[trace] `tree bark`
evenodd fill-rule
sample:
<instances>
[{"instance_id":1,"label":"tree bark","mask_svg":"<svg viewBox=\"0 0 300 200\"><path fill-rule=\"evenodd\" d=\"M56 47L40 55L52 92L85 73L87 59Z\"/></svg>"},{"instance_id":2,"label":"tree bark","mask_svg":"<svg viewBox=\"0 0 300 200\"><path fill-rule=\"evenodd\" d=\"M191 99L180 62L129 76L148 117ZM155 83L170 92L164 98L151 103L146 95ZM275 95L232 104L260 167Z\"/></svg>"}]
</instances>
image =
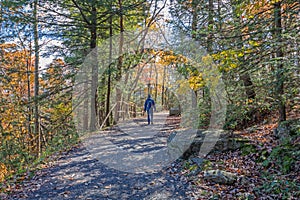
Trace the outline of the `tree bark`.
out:
<instances>
[{"instance_id":1,"label":"tree bark","mask_svg":"<svg viewBox=\"0 0 300 200\"><path fill-rule=\"evenodd\" d=\"M155 92L154 97L155 103L157 101L158 89L158 71L156 66L154 62L155 72Z\"/></svg>"},{"instance_id":2,"label":"tree bark","mask_svg":"<svg viewBox=\"0 0 300 200\"><path fill-rule=\"evenodd\" d=\"M117 67L117 76L116 78L118 82L121 78L122 74L123 56L123 46L124 38L123 34L124 30L123 15L123 9L122 0L118 0L119 7L120 11L120 16L119 21L120 31L119 50L119 55ZM116 90L116 104L115 117L115 121L118 122L119 120L119 111L121 111L121 106L122 96L121 89L117 87Z\"/></svg>"},{"instance_id":3,"label":"tree bark","mask_svg":"<svg viewBox=\"0 0 300 200\"><path fill-rule=\"evenodd\" d=\"M245 89L248 101L250 99L255 99L256 95L256 94L253 87L253 83L251 79L250 74L247 72L245 72L242 76L241 74L241 79L243 82Z\"/></svg>"},{"instance_id":4,"label":"tree bark","mask_svg":"<svg viewBox=\"0 0 300 200\"><path fill-rule=\"evenodd\" d=\"M275 39L277 39L278 46L276 52L276 58L278 58L279 59L276 70L276 93L278 104L279 118L279 122L285 121L286 119L286 108L284 99L283 94L284 96L284 67L282 58L284 56L281 44L282 42L282 22L281 17L282 19L281 12L281 1L274 3L274 35Z\"/></svg>"},{"instance_id":5,"label":"tree bark","mask_svg":"<svg viewBox=\"0 0 300 200\"><path fill-rule=\"evenodd\" d=\"M208 29L207 46L207 50L208 54L211 54L213 50L212 47L213 30L214 21L213 19L214 13L214 9L213 0L209 0L208 11Z\"/></svg>"},{"instance_id":6,"label":"tree bark","mask_svg":"<svg viewBox=\"0 0 300 200\"><path fill-rule=\"evenodd\" d=\"M90 122L90 128L89 126L90 131L92 131L96 130L97 114L97 98L98 78L98 61L97 57L98 55L96 47L97 43L97 10L95 6L95 4L93 4L91 18L91 30L90 28L91 34L91 41L90 46L92 53L93 61L95 58L95 62L92 62L92 73L91 92L91 96L90 109L91 113Z\"/></svg>"},{"instance_id":7,"label":"tree bark","mask_svg":"<svg viewBox=\"0 0 300 200\"><path fill-rule=\"evenodd\" d=\"M110 104L111 86L111 65L110 67L112 60L112 50L113 46L112 41L113 32L112 21L112 15L109 20L110 25L109 26L109 37L110 35L109 44L110 47L109 52L109 58L108 75L107 91L106 102L106 116L108 116L108 117L106 121L106 126L110 126L110 117L107 115L109 115L110 108Z\"/></svg>"},{"instance_id":8,"label":"tree bark","mask_svg":"<svg viewBox=\"0 0 300 200\"><path fill-rule=\"evenodd\" d=\"M196 39L197 33L198 16L198 12L199 0L193 0L192 3L192 24L191 29L192 27L192 34L191 32L192 38Z\"/></svg>"},{"instance_id":9,"label":"tree bark","mask_svg":"<svg viewBox=\"0 0 300 200\"><path fill-rule=\"evenodd\" d=\"M253 87L253 83L251 79L250 75L248 71L245 71L244 74L240 74L240 77L243 82L243 84L245 88L246 95L248 100L253 99L255 99L256 95L255 91ZM237 45L238 49L242 49L244 41L243 42L243 38L241 34L242 32L241 28L237 28L236 33L238 35L237 40ZM242 23L240 17L236 15L236 6L234 2L232 2L233 8L234 17L235 21L238 25L237 27L241 27ZM242 63L246 62L245 61L245 57L243 56L239 58L239 62ZM237 4L241 4L242 1L241 0L236 2Z\"/></svg>"},{"instance_id":10,"label":"tree bark","mask_svg":"<svg viewBox=\"0 0 300 200\"><path fill-rule=\"evenodd\" d=\"M82 131L84 132L88 130L89 122L89 94L88 90L89 88L88 84L89 84L88 82L89 78L87 72L88 71L84 72L84 76L83 80L85 80L83 84L84 100L83 107L83 111L82 116L83 128L82 126L83 130Z\"/></svg>"},{"instance_id":11,"label":"tree bark","mask_svg":"<svg viewBox=\"0 0 300 200\"><path fill-rule=\"evenodd\" d=\"M32 115L32 107L30 101L31 103L31 89L30 78L32 71L31 72L32 60L31 54L32 52L31 42L30 40L29 47L29 54L26 53L26 65L27 85L27 103L28 101L27 110L28 114L27 121L27 128L29 141L27 145L28 150L31 151L32 146L34 146L33 143L32 129L31 125ZM24 50L26 51L25 47Z\"/></svg>"},{"instance_id":12,"label":"tree bark","mask_svg":"<svg viewBox=\"0 0 300 200\"><path fill-rule=\"evenodd\" d=\"M164 66L163 73L163 77L162 90L161 99L162 97L161 102L162 100L162 106L164 110L165 108L165 84L166 70L166 66Z\"/></svg>"},{"instance_id":13,"label":"tree bark","mask_svg":"<svg viewBox=\"0 0 300 200\"><path fill-rule=\"evenodd\" d=\"M35 120L34 123L34 127L35 133L37 140L36 145L37 143L37 155L40 156L41 154L41 135L39 123L39 105L38 107L39 99L38 101L39 93L39 42L38 23L38 0L35 0L34 3L34 8L33 12L34 18L34 40L35 58L34 77L34 116Z\"/></svg>"}]
</instances>

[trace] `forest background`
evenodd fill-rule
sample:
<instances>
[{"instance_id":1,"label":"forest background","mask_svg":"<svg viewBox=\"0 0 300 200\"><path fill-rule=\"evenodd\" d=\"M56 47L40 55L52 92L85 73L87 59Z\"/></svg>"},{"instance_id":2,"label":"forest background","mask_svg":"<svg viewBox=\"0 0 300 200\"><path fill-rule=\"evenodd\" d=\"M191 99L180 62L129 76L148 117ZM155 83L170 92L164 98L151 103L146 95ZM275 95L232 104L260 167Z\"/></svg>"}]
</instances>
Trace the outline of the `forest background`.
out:
<instances>
[{"instance_id":1,"label":"forest background","mask_svg":"<svg viewBox=\"0 0 300 200\"><path fill-rule=\"evenodd\" d=\"M300 29L299 2L294 0L157 0L51 0L0 0L1 41L0 62L0 181L4 182L35 167L53 153L65 150L79 141L74 115L73 89L76 75L88 54L95 48L116 35L121 35L118 45L120 57L111 60L110 64L99 77L98 67L102 63L98 63L91 70L91 90L90 99L86 99L89 108L82 108L88 117L81 123L81 131L90 131L111 126L125 116L112 109L132 114L125 117L132 117L140 114L146 94L151 93L162 109L169 109L175 106L176 98L170 89L172 76L169 72L174 69L185 78L197 97L197 106L199 110L198 128L208 128L211 112L210 90L202 72L195 70L195 66L185 57L165 49L144 49L131 54L123 53L123 33L127 31L140 31L142 37L147 35L149 30L154 30L166 35L171 32L173 41L182 34L201 44L207 53L203 58L203 62L210 60L215 63L225 85L227 106L226 121L223 128L227 130L241 130L258 125L273 123L277 126L299 119L300 98L299 35ZM299 161L299 122L295 133L287 137L285 143L278 146L286 152L277 149L279 155L288 153L286 160L281 160L283 173L292 172ZM131 91L124 96L116 85L122 79L128 85L132 86ZM276 159L274 153L271 157L264 159L270 161ZM44 64L45 57L51 59L51 63Z\"/></svg>"}]
</instances>

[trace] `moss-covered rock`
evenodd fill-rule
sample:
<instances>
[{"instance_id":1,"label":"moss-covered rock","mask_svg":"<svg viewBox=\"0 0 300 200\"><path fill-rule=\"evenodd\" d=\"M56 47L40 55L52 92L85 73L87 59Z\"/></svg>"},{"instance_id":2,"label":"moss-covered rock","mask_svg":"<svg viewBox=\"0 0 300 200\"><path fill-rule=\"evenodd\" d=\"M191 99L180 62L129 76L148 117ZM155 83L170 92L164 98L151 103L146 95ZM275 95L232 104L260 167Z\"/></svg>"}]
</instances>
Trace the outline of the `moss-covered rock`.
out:
<instances>
[{"instance_id":1,"label":"moss-covered rock","mask_svg":"<svg viewBox=\"0 0 300 200\"><path fill-rule=\"evenodd\" d=\"M208 181L210 181L221 184L232 184L236 182L237 180L237 175L233 173L221 170L209 170L204 172L204 179Z\"/></svg>"},{"instance_id":2,"label":"moss-covered rock","mask_svg":"<svg viewBox=\"0 0 300 200\"><path fill-rule=\"evenodd\" d=\"M294 137L292 136L300 135L300 119L295 119L291 120L288 120L280 123L278 127L274 130L274 134L277 138L281 140L281 141L289 137Z\"/></svg>"},{"instance_id":3,"label":"moss-covered rock","mask_svg":"<svg viewBox=\"0 0 300 200\"><path fill-rule=\"evenodd\" d=\"M224 152L233 150L240 149L246 145L249 145L249 140L247 139L242 138L238 138L233 134L229 132L224 131L217 137L213 137L209 139L208 138L210 137L206 137L206 134L210 134L210 132L208 131L203 131L199 130L196 136L193 141L183 154L182 157L183 159L187 159L192 156L198 156L201 149L203 145L210 147L211 152L213 151Z\"/></svg>"}]
</instances>

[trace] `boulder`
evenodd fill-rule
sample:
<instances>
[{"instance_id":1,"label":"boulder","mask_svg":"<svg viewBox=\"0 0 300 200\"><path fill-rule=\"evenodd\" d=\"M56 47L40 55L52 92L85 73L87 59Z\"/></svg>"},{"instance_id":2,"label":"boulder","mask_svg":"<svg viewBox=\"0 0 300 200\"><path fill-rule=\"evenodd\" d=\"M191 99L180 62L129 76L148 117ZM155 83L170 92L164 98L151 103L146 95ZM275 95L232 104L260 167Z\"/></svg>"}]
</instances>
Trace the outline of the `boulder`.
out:
<instances>
[{"instance_id":1,"label":"boulder","mask_svg":"<svg viewBox=\"0 0 300 200\"><path fill-rule=\"evenodd\" d=\"M198 154L200 153L201 155L201 149L203 150L202 151L207 153L211 151L215 151L224 152L239 149L249 142L249 140L241 138L237 138L233 136L234 135L229 132L228 132L221 130L219 132L215 131L202 130L198 130L196 135L188 149L183 153L182 158L186 160L187 159L192 156L203 156ZM207 148L207 150L204 149Z\"/></svg>"},{"instance_id":2,"label":"boulder","mask_svg":"<svg viewBox=\"0 0 300 200\"><path fill-rule=\"evenodd\" d=\"M204 178L205 180L210 181L221 184L232 184L236 182L237 180L237 175L233 173L221 170L207 170L209 171L204 171Z\"/></svg>"},{"instance_id":3,"label":"boulder","mask_svg":"<svg viewBox=\"0 0 300 200\"><path fill-rule=\"evenodd\" d=\"M181 113L180 108L178 108L172 107L174 108L170 108L169 111L169 115L172 116L179 116Z\"/></svg>"},{"instance_id":4,"label":"boulder","mask_svg":"<svg viewBox=\"0 0 300 200\"><path fill-rule=\"evenodd\" d=\"M249 141L245 139L240 138L236 138L228 132L221 130L187 130L183 131L175 131L171 133L167 140L169 154L172 158L179 157L187 161L191 157L199 157L204 158L209 152L214 151L224 152L241 148L246 145Z\"/></svg>"},{"instance_id":5,"label":"boulder","mask_svg":"<svg viewBox=\"0 0 300 200\"><path fill-rule=\"evenodd\" d=\"M193 141L195 134L193 130L187 130L185 131L175 131L171 133L167 140L168 152L170 159L176 159L182 156L184 152L188 149Z\"/></svg>"},{"instance_id":6,"label":"boulder","mask_svg":"<svg viewBox=\"0 0 300 200\"><path fill-rule=\"evenodd\" d=\"M276 137L281 140L285 140L284 139L294 135L296 135L300 133L300 119L295 119L297 120L290 120L283 122L282 121L276 129L274 129L274 133L275 137Z\"/></svg>"}]
</instances>

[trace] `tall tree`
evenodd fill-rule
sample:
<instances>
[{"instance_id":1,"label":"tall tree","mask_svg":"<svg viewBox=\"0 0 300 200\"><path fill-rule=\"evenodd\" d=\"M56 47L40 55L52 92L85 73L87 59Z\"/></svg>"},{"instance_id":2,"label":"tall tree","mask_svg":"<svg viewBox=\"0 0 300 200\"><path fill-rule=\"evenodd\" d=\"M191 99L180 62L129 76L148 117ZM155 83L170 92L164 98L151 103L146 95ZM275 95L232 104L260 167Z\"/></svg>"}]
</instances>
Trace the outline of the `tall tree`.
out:
<instances>
[{"instance_id":1,"label":"tall tree","mask_svg":"<svg viewBox=\"0 0 300 200\"><path fill-rule=\"evenodd\" d=\"M91 100L90 109L91 113L90 120L91 118L90 125L90 131L92 131L96 130L97 114L97 98L98 78L98 68L99 70L98 61L98 52L96 48L97 46L97 13L96 2L92 1L90 26L91 36L90 42L90 47L94 55L93 56L93 60L92 65L93 63L92 70L91 90Z\"/></svg>"},{"instance_id":2,"label":"tall tree","mask_svg":"<svg viewBox=\"0 0 300 200\"><path fill-rule=\"evenodd\" d=\"M208 25L207 30L208 28L207 45L207 51L210 55L213 51L213 46L212 48L213 43L213 39L214 25L214 4L213 0L209 0L208 7Z\"/></svg>"},{"instance_id":3,"label":"tall tree","mask_svg":"<svg viewBox=\"0 0 300 200\"><path fill-rule=\"evenodd\" d=\"M38 0L35 0L34 3L34 7L33 12L34 20L33 24L34 30L34 47L35 57L34 80L34 86L35 84L34 91L34 113L35 123L34 121L35 127L35 134L37 139L38 149L38 155L42 154L41 153L41 135L39 123L39 50L39 32L38 25L39 21L38 14Z\"/></svg>"},{"instance_id":4,"label":"tall tree","mask_svg":"<svg viewBox=\"0 0 300 200\"><path fill-rule=\"evenodd\" d=\"M116 79L118 82L121 78L122 74L123 56L122 53L123 55L124 36L124 25L123 6L123 2L122 0L118 0L119 18L119 26L120 30L119 31L120 35L119 44L119 49L118 53L119 57L118 56L117 71ZM116 122L118 122L120 117L120 113L122 104L122 94L121 89L117 87L116 90L116 103L115 118Z\"/></svg>"},{"instance_id":5,"label":"tall tree","mask_svg":"<svg viewBox=\"0 0 300 200\"><path fill-rule=\"evenodd\" d=\"M192 23L191 27L192 33L192 38L197 39L197 33L198 21L199 5L200 1L198 0L193 0L192 3Z\"/></svg>"},{"instance_id":6,"label":"tall tree","mask_svg":"<svg viewBox=\"0 0 300 200\"><path fill-rule=\"evenodd\" d=\"M284 75L284 70L283 59L284 55L282 47L282 16L281 11L282 13L281 1L276 1L273 6L274 6L274 35L276 42L278 45L276 48L276 57L278 61L276 71L276 91L278 104L279 114L279 122L285 121L286 119L286 110L284 96L284 84L285 80Z\"/></svg>"},{"instance_id":7,"label":"tall tree","mask_svg":"<svg viewBox=\"0 0 300 200\"><path fill-rule=\"evenodd\" d=\"M243 20L237 9L242 3L242 1L238 0L234 0L236 1L231 1L231 3L233 10L233 17L236 28L235 29L236 40L235 44L239 51L245 47L246 41L243 40L243 29L242 31L243 24ZM256 95L253 87L253 81L252 83L251 77L248 71L246 70L244 70L240 75L241 79L243 82L248 100L254 100ZM240 65L244 65L245 61L245 55L241 55L243 56L239 56L239 63ZM240 66L240 67L241 69L246 67Z\"/></svg>"},{"instance_id":8,"label":"tall tree","mask_svg":"<svg viewBox=\"0 0 300 200\"><path fill-rule=\"evenodd\" d=\"M107 86L106 103L106 126L110 126L110 116L109 118L110 112L110 106L111 88L111 78L112 72L111 74L112 55L113 43L112 39L113 33L113 22L112 15L109 19L109 53L109 63L107 72L108 74Z\"/></svg>"}]
</instances>

